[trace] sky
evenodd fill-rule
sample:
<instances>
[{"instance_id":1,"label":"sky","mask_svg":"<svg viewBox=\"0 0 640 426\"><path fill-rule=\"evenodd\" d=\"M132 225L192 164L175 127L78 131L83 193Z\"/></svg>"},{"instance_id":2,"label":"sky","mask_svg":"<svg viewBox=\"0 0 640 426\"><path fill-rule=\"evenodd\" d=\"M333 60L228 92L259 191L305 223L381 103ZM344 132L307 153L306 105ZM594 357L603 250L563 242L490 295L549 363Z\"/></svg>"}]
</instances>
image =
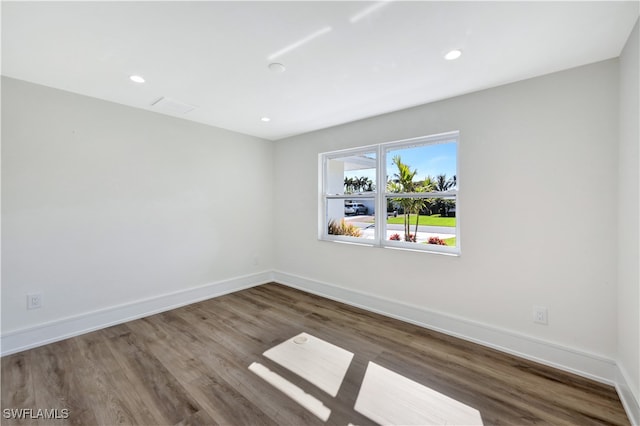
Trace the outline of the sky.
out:
<instances>
[{"instance_id":1,"label":"sky","mask_svg":"<svg viewBox=\"0 0 640 426\"><path fill-rule=\"evenodd\" d=\"M403 163L408 164L412 170L418 170L414 181L424 180L429 175L434 177L440 174L445 174L449 178L456 174L456 142L420 146L415 148L408 148L392 150L387 153L387 174L389 178L393 177L393 173L397 173L397 167L392 163L392 159L395 155L399 155ZM357 177L366 176L375 181L375 169L368 170L358 170L345 172L345 177Z\"/></svg>"}]
</instances>

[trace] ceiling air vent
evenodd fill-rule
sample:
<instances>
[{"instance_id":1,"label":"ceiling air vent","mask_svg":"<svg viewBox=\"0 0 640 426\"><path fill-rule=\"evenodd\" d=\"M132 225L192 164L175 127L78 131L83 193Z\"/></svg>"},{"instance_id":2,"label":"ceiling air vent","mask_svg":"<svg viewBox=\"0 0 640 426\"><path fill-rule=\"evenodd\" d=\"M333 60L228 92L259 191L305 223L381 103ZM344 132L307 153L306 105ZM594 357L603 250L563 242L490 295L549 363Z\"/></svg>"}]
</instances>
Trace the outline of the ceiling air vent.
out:
<instances>
[{"instance_id":1,"label":"ceiling air vent","mask_svg":"<svg viewBox=\"0 0 640 426\"><path fill-rule=\"evenodd\" d=\"M152 103L152 105L156 111L171 114L185 114L197 108L197 107L183 102L166 97L163 97Z\"/></svg>"}]
</instances>

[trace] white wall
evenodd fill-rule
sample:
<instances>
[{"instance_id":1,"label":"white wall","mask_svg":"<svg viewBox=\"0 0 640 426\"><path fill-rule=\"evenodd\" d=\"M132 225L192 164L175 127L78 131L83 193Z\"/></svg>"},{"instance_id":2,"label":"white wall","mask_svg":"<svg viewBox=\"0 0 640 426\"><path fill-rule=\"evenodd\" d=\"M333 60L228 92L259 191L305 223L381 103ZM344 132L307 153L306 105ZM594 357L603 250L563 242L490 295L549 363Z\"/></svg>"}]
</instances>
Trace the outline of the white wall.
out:
<instances>
[{"instance_id":1,"label":"white wall","mask_svg":"<svg viewBox=\"0 0 640 426\"><path fill-rule=\"evenodd\" d=\"M3 77L2 91L2 334L73 316L193 288L218 281L272 269L273 207L273 144L265 140ZM38 310L25 310L27 292L43 292L44 307Z\"/></svg>"},{"instance_id":2,"label":"white wall","mask_svg":"<svg viewBox=\"0 0 640 426\"><path fill-rule=\"evenodd\" d=\"M640 406L640 252L639 248L640 230L639 226L640 186L640 143L639 118L640 114L639 59L640 48L638 22L635 27L620 57L620 141L618 182L619 192L618 215L619 220L618 225L619 238L618 243L618 356L619 364L625 376L626 381L634 396L637 406ZM636 419L640 422L640 412L636 406Z\"/></svg>"},{"instance_id":3,"label":"white wall","mask_svg":"<svg viewBox=\"0 0 640 426\"><path fill-rule=\"evenodd\" d=\"M278 141L275 154L276 269L287 273L446 314L612 359L616 356L616 298L617 200L618 76L617 60L611 60ZM317 240L318 173L316 156L322 152L444 132L460 129L459 204L462 255L458 257L348 245ZM549 326L532 323L532 305L548 306ZM286 209L295 199L296 211Z\"/></svg>"}]
</instances>

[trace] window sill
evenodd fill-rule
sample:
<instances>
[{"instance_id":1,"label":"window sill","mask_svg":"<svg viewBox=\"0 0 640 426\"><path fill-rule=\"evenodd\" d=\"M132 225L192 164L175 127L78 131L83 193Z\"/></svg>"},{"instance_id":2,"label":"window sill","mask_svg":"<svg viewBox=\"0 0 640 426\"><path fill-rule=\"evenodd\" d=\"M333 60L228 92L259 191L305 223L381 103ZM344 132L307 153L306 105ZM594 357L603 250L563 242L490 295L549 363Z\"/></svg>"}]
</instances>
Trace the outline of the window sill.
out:
<instances>
[{"instance_id":1,"label":"window sill","mask_svg":"<svg viewBox=\"0 0 640 426\"><path fill-rule=\"evenodd\" d=\"M318 238L318 241L342 244L377 248L394 250L416 252L434 254L439 255L443 255L453 257L460 257L461 255L460 251L446 251L431 250L427 248L420 249L407 246L380 245L373 242L364 242L347 240L343 240L322 238Z\"/></svg>"}]
</instances>

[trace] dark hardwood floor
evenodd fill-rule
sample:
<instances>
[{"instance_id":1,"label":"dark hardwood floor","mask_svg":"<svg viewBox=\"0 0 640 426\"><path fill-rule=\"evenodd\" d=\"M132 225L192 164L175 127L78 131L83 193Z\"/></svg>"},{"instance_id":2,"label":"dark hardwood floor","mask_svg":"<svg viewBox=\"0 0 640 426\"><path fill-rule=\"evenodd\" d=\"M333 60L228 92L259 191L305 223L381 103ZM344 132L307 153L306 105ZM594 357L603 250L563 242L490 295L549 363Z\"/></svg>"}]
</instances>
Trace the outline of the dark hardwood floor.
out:
<instances>
[{"instance_id":1,"label":"dark hardwood floor","mask_svg":"<svg viewBox=\"0 0 640 426\"><path fill-rule=\"evenodd\" d=\"M624 425L629 423L615 391L612 387L448 336L276 284L268 284L30 350L2 358L1 387L2 424L105 425L125 424L318 425L368 425L374 423L353 409L367 365L371 361L478 410L484 424L574 424L578 425L607 424ZM268 349L304 331L352 352L354 356L338 394L334 398L262 355ZM322 402L332 412L325 423L248 369L252 362L259 362ZM33 409L33 417L39 409L69 409L68 419L6 420L6 409Z\"/></svg>"}]
</instances>

